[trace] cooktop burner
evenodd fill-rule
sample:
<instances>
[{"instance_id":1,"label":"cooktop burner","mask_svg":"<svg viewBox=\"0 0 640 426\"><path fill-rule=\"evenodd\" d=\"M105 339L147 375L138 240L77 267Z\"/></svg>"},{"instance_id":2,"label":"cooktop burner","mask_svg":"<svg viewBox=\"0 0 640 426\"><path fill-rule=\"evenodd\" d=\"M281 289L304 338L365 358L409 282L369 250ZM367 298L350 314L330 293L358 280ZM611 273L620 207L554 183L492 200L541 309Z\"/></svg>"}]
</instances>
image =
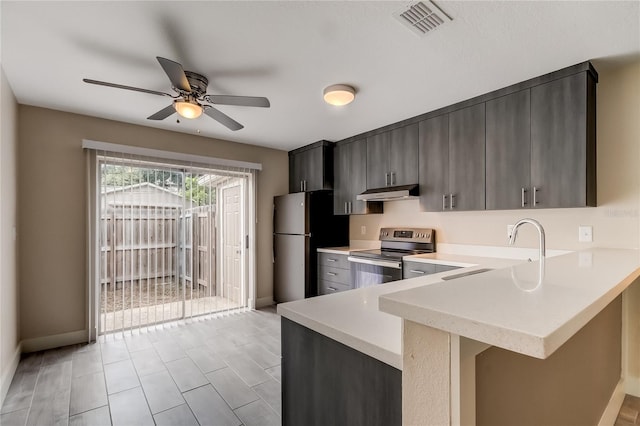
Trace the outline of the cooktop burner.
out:
<instances>
[{"instance_id":1,"label":"cooktop burner","mask_svg":"<svg viewBox=\"0 0 640 426\"><path fill-rule=\"evenodd\" d=\"M373 250L366 250L354 252L351 253L352 256L383 259L397 260L401 260L405 256L418 254L431 253L434 251L430 250L390 250L377 249Z\"/></svg>"},{"instance_id":2,"label":"cooktop burner","mask_svg":"<svg viewBox=\"0 0 640 426\"><path fill-rule=\"evenodd\" d=\"M358 251L351 253L351 256L370 258L396 260L401 260L403 256L435 252L435 232L433 229L411 228L381 228L380 233L381 249Z\"/></svg>"}]
</instances>

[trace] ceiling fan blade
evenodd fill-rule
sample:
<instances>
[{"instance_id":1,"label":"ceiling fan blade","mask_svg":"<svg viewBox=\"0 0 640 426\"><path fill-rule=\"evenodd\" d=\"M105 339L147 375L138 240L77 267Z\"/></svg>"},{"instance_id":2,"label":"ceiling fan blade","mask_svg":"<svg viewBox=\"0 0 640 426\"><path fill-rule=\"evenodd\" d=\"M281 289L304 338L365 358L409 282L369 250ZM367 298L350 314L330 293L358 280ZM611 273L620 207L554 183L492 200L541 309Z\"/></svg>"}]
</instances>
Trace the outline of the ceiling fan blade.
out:
<instances>
[{"instance_id":1,"label":"ceiling fan blade","mask_svg":"<svg viewBox=\"0 0 640 426\"><path fill-rule=\"evenodd\" d=\"M167 75L173 86L183 91L187 92L191 92L192 89L184 72L182 65L174 61L161 57L157 57L158 61Z\"/></svg>"},{"instance_id":2,"label":"ceiling fan blade","mask_svg":"<svg viewBox=\"0 0 640 426\"><path fill-rule=\"evenodd\" d=\"M213 107L207 105L204 110L205 114L217 121L231 130L236 131L242 129L244 126L231 118L225 114Z\"/></svg>"},{"instance_id":3,"label":"ceiling fan blade","mask_svg":"<svg viewBox=\"0 0 640 426\"><path fill-rule=\"evenodd\" d=\"M162 120L170 116L174 113L176 112L176 111L173 104L172 104L164 108L163 108L163 109L148 117L147 118L147 119L152 120Z\"/></svg>"},{"instance_id":4,"label":"ceiling fan blade","mask_svg":"<svg viewBox=\"0 0 640 426\"><path fill-rule=\"evenodd\" d=\"M122 89L136 91L155 95L173 97L172 95L165 93L157 91L118 84L89 79L85 79L82 80L86 83Z\"/></svg>"},{"instance_id":5,"label":"ceiling fan blade","mask_svg":"<svg viewBox=\"0 0 640 426\"><path fill-rule=\"evenodd\" d=\"M225 105L246 106L251 107L270 107L270 101L265 97L236 96L224 95L205 95L205 99L206 101L214 104Z\"/></svg>"}]
</instances>

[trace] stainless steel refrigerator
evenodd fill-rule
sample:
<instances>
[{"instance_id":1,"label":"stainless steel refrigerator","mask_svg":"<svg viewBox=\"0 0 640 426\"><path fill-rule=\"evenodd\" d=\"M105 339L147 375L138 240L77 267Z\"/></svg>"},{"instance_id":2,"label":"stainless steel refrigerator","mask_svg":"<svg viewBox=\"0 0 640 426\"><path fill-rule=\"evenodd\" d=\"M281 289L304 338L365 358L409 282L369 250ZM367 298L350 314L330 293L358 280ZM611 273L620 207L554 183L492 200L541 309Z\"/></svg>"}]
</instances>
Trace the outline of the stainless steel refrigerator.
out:
<instances>
[{"instance_id":1,"label":"stainless steel refrigerator","mask_svg":"<svg viewBox=\"0 0 640 426\"><path fill-rule=\"evenodd\" d=\"M333 193L329 191L295 193L274 197L274 234L273 239L274 279L274 300L279 303L297 300L317 295L317 248L348 245L349 237L348 216L333 216Z\"/></svg>"}]
</instances>

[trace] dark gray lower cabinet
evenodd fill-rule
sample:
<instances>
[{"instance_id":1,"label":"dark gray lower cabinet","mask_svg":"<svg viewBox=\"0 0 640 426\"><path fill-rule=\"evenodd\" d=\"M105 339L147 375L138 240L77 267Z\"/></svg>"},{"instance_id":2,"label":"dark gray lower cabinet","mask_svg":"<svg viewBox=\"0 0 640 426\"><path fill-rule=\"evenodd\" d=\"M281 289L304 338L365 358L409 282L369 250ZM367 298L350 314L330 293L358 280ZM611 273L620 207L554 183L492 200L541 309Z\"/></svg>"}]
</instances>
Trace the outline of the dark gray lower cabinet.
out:
<instances>
[{"instance_id":1,"label":"dark gray lower cabinet","mask_svg":"<svg viewBox=\"0 0 640 426\"><path fill-rule=\"evenodd\" d=\"M402 424L402 372L386 364L324 336L285 318L282 319L282 424L286 426L314 425L323 426L331 425L368 426L393 426Z\"/></svg>"},{"instance_id":2,"label":"dark gray lower cabinet","mask_svg":"<svg viewBox=\"0 0 640 426\"><path fill-rule=\"evenodd\" d=\"M452 266L440 264L419 262L411 261L403 261L403 279L413 278L447 271L457 269L461 268L457 266Z\"/></svg>"},{"instance_id":3,"label":"dark gray lower cabinet","mask_svg":"<svg viewBox=\"0 0 640 426\"><path fill-rule=\"evenodd\" d=\"M318 294L321 295L329 294L352 289L351 282L351 272L347 254L340 255L332 253L320 252L318 255Z\"/></svg>"}]
</instances>

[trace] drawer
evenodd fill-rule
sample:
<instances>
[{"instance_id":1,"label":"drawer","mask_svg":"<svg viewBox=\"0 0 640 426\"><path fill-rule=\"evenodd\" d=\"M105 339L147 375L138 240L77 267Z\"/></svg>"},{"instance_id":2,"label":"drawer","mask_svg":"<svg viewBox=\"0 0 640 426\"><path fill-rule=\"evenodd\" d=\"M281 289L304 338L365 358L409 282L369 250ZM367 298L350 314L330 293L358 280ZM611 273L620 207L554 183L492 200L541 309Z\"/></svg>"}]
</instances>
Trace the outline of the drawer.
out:
<instances>
[{"instance_id":1,"label":"drawer","mask_svg":"<svg viewBox=\"0 0 640 426\"><path fill-rule=\"evenodd\" d=\"M440 265L418 262L403 262L403 277L404 279L417 277L436 273L437 271L436 267Z\"/></svg>"},{"instance_id":2,"label":"drawer","mask_svg":"<svg viewBox=\"0 0 640 426\"><path fill-rule=\"evenodd\" d=\"M350 269L344 269L320 265L319 270L318 281L323 280L350 286L351 273Z\"/></svg>"},{"instance_id":3,"label":"drawer","mask_svg":"<svg viewBox=\"0 0 640 426\"><path fill-rule=\"evenodd\" d=\"M441 272L453 270L458 269L459 269L462 267L445 265L436 264L435 266L436 268L436 272Z\"/></svg>"},{"instance_id":4,"label":"drawer","mask_svg":"<svg viewBox=\"0 0 640 426\"><path fill-rule=\"evenodd\" d=\"M323 295L335 293L343 291L351 290L351 287L348 285L337 283L332 282L324 280L320 280L318 285L319 289L319 295Z\"/></svg>"},{"instance_id":5,"label":"drawer","mask_svg":"<svg viewBox=\"0 0 640 426\"><path fill-rule=\"evenodd\" d=\"M318 261L319 265L323 265L336 268L350 269L350 265L348 259L348 254L341 255L330 253L324 253L320 252L318 255Z\"/></svg>"}]
</instances>

